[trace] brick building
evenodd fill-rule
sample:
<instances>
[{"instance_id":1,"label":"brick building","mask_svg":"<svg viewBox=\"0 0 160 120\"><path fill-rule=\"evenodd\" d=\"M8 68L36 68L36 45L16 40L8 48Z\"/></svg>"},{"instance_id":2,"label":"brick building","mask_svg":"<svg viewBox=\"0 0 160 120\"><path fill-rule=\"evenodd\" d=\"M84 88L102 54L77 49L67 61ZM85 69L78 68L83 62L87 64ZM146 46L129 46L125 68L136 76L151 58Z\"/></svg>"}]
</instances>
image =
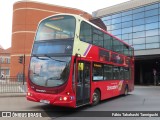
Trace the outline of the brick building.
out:
<instances>
[{"instance_id":1,"label":"brick building","mask_svg":"<svg viewBox=\"0 0 160 120\"><path fill-rule=\"evenodd\" d=\"M12 34L12 42L11 61L11 70L10 75L12 76L16 76L23 73L23 65L18 62L19 55L20 56L25 54L26 57L25 62L26 60L25 71L25 75L27 75L31 51L32 45L37 27L38 24L40 20L48 16L50 16L59 13L67 13L80 14L84 14L83 17L87 18L85 19L90 19L91 17L91 15L81 10L76 9L72 8L54 5L30 1L18 1L20 2L16 2L13 7L13 15Z\"/></svg>"},{"instance_id":2,"label":"brick building","mask_svg":"<svg viewBox=\"0 0 160 120\"><path fill-rule=\"evenodd\" d=\"M4 50L2 46L0 46L0 79L1 77L6 78L10 76L10 56L11 48L5 49Z\"/></svg>"}]
</instances>

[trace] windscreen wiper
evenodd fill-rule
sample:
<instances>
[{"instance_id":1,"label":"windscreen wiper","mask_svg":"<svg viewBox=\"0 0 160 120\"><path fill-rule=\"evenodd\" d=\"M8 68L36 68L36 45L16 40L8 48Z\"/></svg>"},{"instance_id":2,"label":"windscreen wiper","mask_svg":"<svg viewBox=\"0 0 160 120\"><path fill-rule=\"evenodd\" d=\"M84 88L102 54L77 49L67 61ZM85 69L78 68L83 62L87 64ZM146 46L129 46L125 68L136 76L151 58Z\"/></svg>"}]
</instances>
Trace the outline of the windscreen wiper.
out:
<instances>
[{"instance_id":1,"label":"windscreen wiper","mask_svg":"<svg viewBox=\"0 0 160 120\"><path fill-rule=\"evenodd\" d=\"M45 58L40 58L40 57L36 55L32 55L32 57L36 57L37 59L44 60L49 60Z\"/></svg>"},{"instance_id":2,"label":"windscreen wiper","mask_svg":"<svg viewBox=\"0 0 160 120\"><path fill-rule=\"evenodd\" d=\"M44 54L44 56L49 58L55 61L63 62L67 62L65 61L55 59L50 56L46 54Z\"/></svg>"}]
</instances>

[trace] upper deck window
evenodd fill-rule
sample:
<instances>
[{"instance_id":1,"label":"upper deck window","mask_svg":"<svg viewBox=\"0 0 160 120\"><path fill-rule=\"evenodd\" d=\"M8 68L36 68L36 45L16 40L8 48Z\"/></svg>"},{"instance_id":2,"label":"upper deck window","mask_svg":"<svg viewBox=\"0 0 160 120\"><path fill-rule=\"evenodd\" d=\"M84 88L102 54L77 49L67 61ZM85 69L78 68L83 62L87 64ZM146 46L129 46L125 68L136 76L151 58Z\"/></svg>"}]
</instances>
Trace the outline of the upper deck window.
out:
<instances>
[{"instance_id":1,"label":"upper deck window","mask_svg":"<svg viewBox=\"0 0 160 120\"><path fill-rule=\"evenodd\" d=\"M81 23L80 36L81 41L87 42L88 43L92 43L92 29L91 25L87 24L89 23L83 22Z\"/></svg>"},{"instance_id":2,"label":"upper deck window","mask_svg":"<svg viewBox=\"0 0 160 120\"><path fill-rule=\"evenodd\" d=\"M75 18L71 16L65 15L62 15L58 16L54 16L46 19L41 22L38 29L36 37L36 41L41 40L49 40L60 39L64 39L73 38L74 37L76 22L75 23Z\"/></svg>"},{"instance_id":3,"label":"upper deck window","mask_svg":"<svg viewBox=\"0 0 160 120\"><path fill-rule=\"evenodd\" d=\"M87 43L92 44L97 46L102 47L108 50L111 50L120 54L123 54L127 56L133 56L133 49L128 46L121 41L116 38L113 36L107 33L106 33L92 25L84 21L81 22L80 31L80 40Z\"/></svg>"}]
</instances>

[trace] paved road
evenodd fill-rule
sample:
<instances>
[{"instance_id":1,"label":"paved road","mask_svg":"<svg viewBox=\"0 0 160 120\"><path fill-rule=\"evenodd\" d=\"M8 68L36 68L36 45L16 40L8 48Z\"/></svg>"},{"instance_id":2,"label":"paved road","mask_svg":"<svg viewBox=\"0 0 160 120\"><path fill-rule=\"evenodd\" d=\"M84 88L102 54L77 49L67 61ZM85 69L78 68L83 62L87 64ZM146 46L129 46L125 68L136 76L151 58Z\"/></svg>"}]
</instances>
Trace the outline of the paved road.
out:
<instances>
[{"instance_id":1,"label":"paved road","mask_svg":"<svg viewBox=\"0 0 160 120\"><path fill-rule=\"evenodd\" d=\"M87 114L95 115L96 112L91 113L90 111L98 111L99 114L102 111L160 111L160 87L154 86L136 86L134 92L131 93L127 96L122 96L103 101L99 104L98 105L93 107L91 106L87 106L79 108L77 109L80 111L86 111ZM148 118L136 117L126 117L128 118L122 117L86 117L88 118L82 117L75 117L77 116L81 116L83 115L79 112L75 112L71 111L72 109L65 108L59 107L55 107L50 105L46 105L39 103L31 102L27 101L24 97L9 97L11 98L5 97L0 97L0 111L43 111L50 117L48 118L44 118L44 119L69 120L77 120L84 119L91 120L95 119L114 120L152 120L159 120L160 118L156 117L152 118L146 117ZM63 112L57 112L57 110L63 110ZM56 117L51 117L51 114L52 112L52 115L56 115ZM74 117L69 117L71 116L76 116Z\"/></svg>"}]
</instances>

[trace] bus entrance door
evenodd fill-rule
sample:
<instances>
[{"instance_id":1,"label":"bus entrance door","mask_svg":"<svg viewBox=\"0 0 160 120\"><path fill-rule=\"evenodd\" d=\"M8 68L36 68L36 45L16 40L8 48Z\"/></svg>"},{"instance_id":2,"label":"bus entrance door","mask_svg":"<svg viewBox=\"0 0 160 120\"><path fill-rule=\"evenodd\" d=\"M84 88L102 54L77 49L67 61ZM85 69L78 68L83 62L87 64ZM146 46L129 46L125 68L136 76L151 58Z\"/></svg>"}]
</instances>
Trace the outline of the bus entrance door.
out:
<instances>
[{"instance_id":1,"label":"bus entrance door","mask_svg":"<svg viewBox=\"0 0 160 120\"><path fill-rule=\"evenodd\" d=\"M80 106L86 104L88 104L90 101L90 80L91 76L90 74L91 66L90 66L91 64L89 62L79 61L77 65L78 65L77 68L77 78L76 93L76 106Z\"/></svg>"}]
</instances>

